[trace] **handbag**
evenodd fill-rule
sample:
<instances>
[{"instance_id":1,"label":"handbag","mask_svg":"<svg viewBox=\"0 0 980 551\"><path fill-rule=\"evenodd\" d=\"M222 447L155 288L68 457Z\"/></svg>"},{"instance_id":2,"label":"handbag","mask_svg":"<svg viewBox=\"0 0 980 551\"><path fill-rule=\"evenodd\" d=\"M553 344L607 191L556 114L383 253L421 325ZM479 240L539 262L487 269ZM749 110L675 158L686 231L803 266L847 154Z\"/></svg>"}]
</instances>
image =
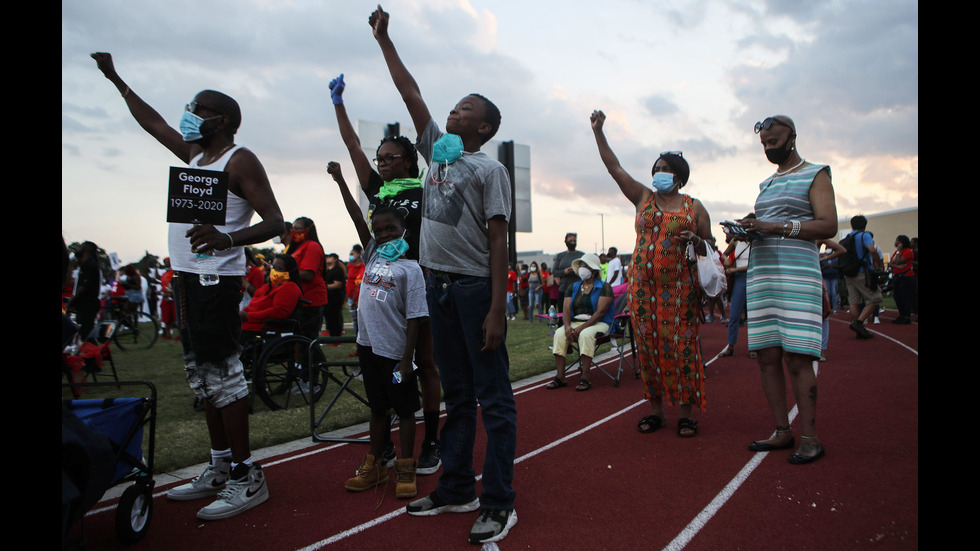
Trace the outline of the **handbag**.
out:
<instances>
[{"instance_id":1,"label":"handbag","mask_svg":"<svg viewBox=\"0 0 980 551\"><path fill-rule=\"evenodd\" d=\"M693 245L689 241L687 249L688 258L696 262L700 286L707 296L713 298L718 296L726 291L728 287L727 280L721 261L715 250L706 244L707 252L706 256L697 255Z\"/></svg>"}]
</instances>

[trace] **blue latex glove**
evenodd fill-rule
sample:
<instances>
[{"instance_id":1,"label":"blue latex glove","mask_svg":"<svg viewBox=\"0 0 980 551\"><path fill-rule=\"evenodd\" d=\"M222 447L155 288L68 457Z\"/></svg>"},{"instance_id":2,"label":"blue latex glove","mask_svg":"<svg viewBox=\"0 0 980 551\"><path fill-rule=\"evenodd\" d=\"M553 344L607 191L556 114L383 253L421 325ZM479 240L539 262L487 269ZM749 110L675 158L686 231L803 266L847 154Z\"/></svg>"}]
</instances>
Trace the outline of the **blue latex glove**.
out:
<instances>
[{"instance_id":1,"label":"blue latex glove","mask_svg":"<svg viewBox=\"0 0 980 551\"><path fill-rule=\"evenodd\" d=\"M340 76L332 80L329 84L329 88L331 92L331 98L334 105L338 105L343 104L342 92L343 93L345 86L343 78L343 73Z\"/></svg>"}]
</instances>

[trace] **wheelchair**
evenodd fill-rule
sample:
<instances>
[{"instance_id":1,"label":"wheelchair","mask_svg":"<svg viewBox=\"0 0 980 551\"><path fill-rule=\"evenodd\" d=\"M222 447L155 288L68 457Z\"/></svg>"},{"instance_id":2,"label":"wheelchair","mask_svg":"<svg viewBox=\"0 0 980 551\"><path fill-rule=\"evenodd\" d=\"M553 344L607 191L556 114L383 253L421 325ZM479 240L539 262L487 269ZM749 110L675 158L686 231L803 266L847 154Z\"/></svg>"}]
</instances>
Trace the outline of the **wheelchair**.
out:
<instances>
[{"instance_id":1,"label":"wheelchair","mask_svg":"<svg viewBox=\"0 0 980 551\"><path fill-rule=\"evenodd\" d=\"M318 342L297 333L298 323L295 319L265 320L258 335L245 339L240 358L243 364L246 380L251 382L253 406L255 395L271 410L280 410L295 407L308 407L322 396L326 384L310 383L311 366L315 368L327 362Z\"/></svg>"}]
</instances>

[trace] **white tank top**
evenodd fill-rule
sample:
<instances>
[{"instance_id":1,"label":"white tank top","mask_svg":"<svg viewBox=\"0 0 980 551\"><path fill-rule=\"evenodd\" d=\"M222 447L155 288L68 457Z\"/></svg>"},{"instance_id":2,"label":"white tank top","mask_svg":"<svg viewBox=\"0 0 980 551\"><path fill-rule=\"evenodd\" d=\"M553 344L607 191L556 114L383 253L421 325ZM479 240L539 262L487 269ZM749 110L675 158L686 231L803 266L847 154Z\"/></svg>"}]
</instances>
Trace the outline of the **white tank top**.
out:
<instances>
[{"instance_id":1,"label":"white tank top","mask_svg":"<svg viewBox=\"0 0 980 551\"><path fill-rule=\"evenodd\" d=\"M196 256L191 250L190 241L185 234L194 225L183 223L169 223L168 245L172 268L176 271L198 273ZM226 225L214 226L221 232L230 233L250 226L255 211L246 200L229 191L226 206ZM219 276L243 276L246 272L245 256L242 246L236 246L225 250L216 251L217 269ZM236 145L211 164L199 167L198 163L203 157L203 152L189 162L188 167L204 170L224 171L229 160L242 146Z\"/></svg>"}]
</instances>

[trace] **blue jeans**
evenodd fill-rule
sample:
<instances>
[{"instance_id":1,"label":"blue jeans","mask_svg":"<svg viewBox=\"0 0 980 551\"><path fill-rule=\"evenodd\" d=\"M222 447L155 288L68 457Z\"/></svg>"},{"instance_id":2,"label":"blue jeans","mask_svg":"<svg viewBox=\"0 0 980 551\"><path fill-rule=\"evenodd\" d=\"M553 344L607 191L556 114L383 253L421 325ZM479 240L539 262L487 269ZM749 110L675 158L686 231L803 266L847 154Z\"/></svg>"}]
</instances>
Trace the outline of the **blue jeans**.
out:
<instances>
[{"instance_id":1,"label":"blue jeans","mask_svg":"<svg viewBox=\"0 0 980 551\"><path fill-rule=\"evenodd\" d=\"M530 288L529 293L529 305L528 309L529 321L535 321L535 308L541 309L540 313L544 313L542 304L543 294L541 289L535 290Z\"/></svg>"},{"instance_id":2,"label":"blue jeans","mask_svg":"<svg viewBox=\"0 0 980 551\"><path fill-rule=\"evenodd\" d=\"M824 285L829 298L831 309L837 311L839 303L838 288L839 278L835 276L836 277L823 277Z\"/></svg>"},{"instance_id":3,"label":"blue jeans","mask_svg":"<svg viewBox=\"0 0 980 551\"><path fill-rule=\"evenodd\" d=\"M448 416L440 433L440 448L443 470L435 492L448 503L467 503L476 497L476 482L473 461L478 407L487 434L486 455L483 468L481 507L488 509L512 510L515 493L512 486L516 444L516 408L509 376L509 358L504 344L494 351L480 352L483 345L482 327L491 305L491 286L489 278L463 276L455 281L430 273L427 277L427 299L434 346L434 357L439 369Z\"/></svg>"},{"instance_id":4,"label":"blue jeans","mask_svg":"<svg viewBox=\"0 0 980 551\"><path fill-rule=\"evenodd\" d=\"M736 272L734 276L732 290L731 288L730 307L728 329L728 345L734 348L737 341L737 337L740 326L741 317L746 308L746 272Z\"/></svg>"}]
</instances>

